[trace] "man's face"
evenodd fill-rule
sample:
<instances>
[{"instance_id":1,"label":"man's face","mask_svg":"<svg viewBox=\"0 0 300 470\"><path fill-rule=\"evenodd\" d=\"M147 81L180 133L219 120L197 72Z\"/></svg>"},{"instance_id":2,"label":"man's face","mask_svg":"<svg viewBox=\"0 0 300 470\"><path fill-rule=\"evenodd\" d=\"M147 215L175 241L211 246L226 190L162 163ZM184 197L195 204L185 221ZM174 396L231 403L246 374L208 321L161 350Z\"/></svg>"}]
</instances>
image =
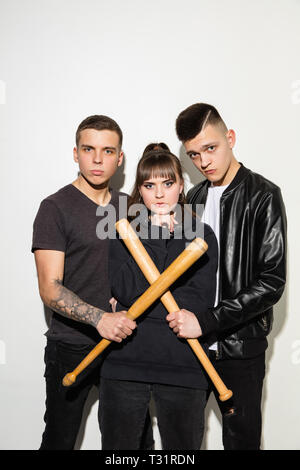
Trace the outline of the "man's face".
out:
<instances>
[{"instance_id":1,"label":"man's face","mask_svg":"<svg viewBox=\"0 0 300 470\"><path fill-rule=\"evenodd\" d=\"M194 164L207 179L212 182L215 186L220 185L225 185L230 183L235 175L238 163L233 155L232 150L235 143L235 134L233 130L226 131L226 129L221 125L212 125L208 124L197 136L183 143L187 154L192 160Z\"/></svg>"},{"instance_id":2,"label":"man's face","mask_svg":"<svg viewBox=\"0 0 300 470\"><path fill-rule=\"evenodd\" d=\"M101 185L107 182L112 177L116 170L121 164L123 159L123 154L119 147L119 136L115 131L105 130L86 129L80 132L80 138L78 143L78 147L74 147L74 160L79 164L80 172L87 181L93 185Z\"/></svg>"}]
</instances>

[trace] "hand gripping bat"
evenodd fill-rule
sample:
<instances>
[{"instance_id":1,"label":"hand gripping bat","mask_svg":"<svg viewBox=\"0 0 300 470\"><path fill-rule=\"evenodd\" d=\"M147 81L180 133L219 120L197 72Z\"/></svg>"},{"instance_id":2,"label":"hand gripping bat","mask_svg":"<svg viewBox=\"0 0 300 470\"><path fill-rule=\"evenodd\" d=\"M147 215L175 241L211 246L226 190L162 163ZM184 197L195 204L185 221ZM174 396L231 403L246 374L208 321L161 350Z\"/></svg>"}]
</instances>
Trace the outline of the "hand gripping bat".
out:
<instances>
[{"instance_id":1,"label":"hand gripping bat","mask_svg":"<svg viewBox=\"0 0 300 470\"><path fill-rule=\"evenodd\" d=\"M171 264L161 275L156 276L156 280L151 285L127 311L127 317L133 320L139 316L151 305L166 292L170 285L178 279L207 249L207 244L200 238L196 238ZM63 386L71 386L76 380L77 376L111 343L112 342L106 339L102 339L95 347L72 372L68 373L63 379Z\"/></svg>"},{"instance_id":2,"label":"hand gripping bat","mask_svg":"<svg viewBox=\"0 0 300 470\"><path fill-rule=\"evenodd\" d=\"M133 229L130 225L127 219L122 219L116 223L116 227L129 251L150 284L156 282L160 275L160 274L154 263ZM209 376L218 391L220 400L225 401L229 399L233 394L231 390L228 390L210 361L204 351L198 340L194 339L187 339L188 343L194 352ZM160 299L169 313L180 310L173 296L169 290ZM205 252L207 248L206 244L202 239L202 243L206 245ZM165 272L171 267L169 266Z\"/></svg>"}]
</instances>

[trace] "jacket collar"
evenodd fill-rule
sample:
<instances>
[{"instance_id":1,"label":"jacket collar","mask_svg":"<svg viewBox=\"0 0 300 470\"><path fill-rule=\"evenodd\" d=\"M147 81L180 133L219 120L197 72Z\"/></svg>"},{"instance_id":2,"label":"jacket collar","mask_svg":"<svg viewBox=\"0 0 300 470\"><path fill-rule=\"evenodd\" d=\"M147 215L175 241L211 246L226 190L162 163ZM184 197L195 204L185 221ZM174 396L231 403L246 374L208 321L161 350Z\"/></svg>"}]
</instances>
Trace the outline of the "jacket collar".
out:
<instances>
[{"instance_id":1,"label":"jacket collar","mask_svg":"<svg viewBox=\"0 0 300 470\"><path fill-rule=\"evenodd\" d=\"M241 162L239 162L241 166L240 167L235 176L229 185L226 189L223 194L229 193L230 192L236 188L248 175L250 171L250 170L245 167Z\"/></svg>"},{"instance_id":2,"label":"jacket collar","mask_svg":"<svg viewBox=\"0 0 300 470\"><path fill-rule=\"evenodd\" d=\"M240 167L237 172L235 176L229 185L226 189L223 194L224 195L231 192L232 191L247 177L250 171L250 170L245 167L241 162L239 162L241 166ZM206 192L207 192L210 185L211 184L209 180L206 180L205 185Z\"/></svg>"}]
</instances>

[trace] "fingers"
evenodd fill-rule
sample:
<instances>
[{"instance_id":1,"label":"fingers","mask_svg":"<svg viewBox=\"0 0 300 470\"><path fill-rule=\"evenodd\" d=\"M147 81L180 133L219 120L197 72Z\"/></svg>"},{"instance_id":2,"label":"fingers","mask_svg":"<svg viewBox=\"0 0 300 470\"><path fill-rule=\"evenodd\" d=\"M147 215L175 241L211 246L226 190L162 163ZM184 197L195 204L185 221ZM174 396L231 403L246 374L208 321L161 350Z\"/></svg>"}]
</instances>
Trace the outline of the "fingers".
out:
<instances>
[{"instance_id":1,"label":"fingers","mask_svg":"<svg viewBox=\"0 0 300 470\"><path fill-rule=\"evenodd\" d=\"M180 311L173 312L166 317L167 321L169 321L169 326L173 331L179 338L195 338L200 337L202 333L201 328L197 319L194 313L184 309L178 310Z\"/></svg>"},{"instance_id":2,"label":"fingers","mask_svg":"<svg viewBox=\"0 0 300 470\"><path fill-rule=\"evenodd\" d=\"M169 313L166 317L166 320L170 322L171 321L175 319L176 317L177 312L173 312Z\"/></svg>"},{"instance_id":3,"label":"fingers","mask_svg":"<svg viewBox=\"0 0 300 470\"><path fill-rule=\"evenodd\" d=\"M166 318L169 323L169 326L173 331L179 338L180 330L181 330L183 321L182 322L181 315L181 311L176 311L178 312L172 312L167 315Z\"/></svg>"},{"instance_id":4,"label":"fingers","mask_svg":"<svg viewBox=\"0 0 300 470\"><path fill-rule=\"evenodd\" d=\"M135 328L136 328L136 322L126 317L126 312L117 312L124 315L119 318L119 320L115 326L113 332L114 338L115 336L115 341L120 342L128 336L130 336Z\"/></svg>"},{"instance_id":5,"label":"fingers","mask_svg":"<svg viewBox=\"0 0 300 470\"><path fill-rule=\"evenodd\" d=\"M117 312L116 311L117 300L113 297L109 300L110 306L111 304L112 310L113 312Z\"/></svg>"},{"instance_id":6,"label":"fingers","mask_svg":"<svg viewBox=\"0 0 300 470\"><path fill-rule=\"evenodd\" d=\"M101 336L111 341L115 341L120 343L123 340L128 336L130 336L136 327L136 322L126 317L126 311L120 311L122 312L110 313L105 313L99 323L97 328Z\"/></svg>"}]
</instances>

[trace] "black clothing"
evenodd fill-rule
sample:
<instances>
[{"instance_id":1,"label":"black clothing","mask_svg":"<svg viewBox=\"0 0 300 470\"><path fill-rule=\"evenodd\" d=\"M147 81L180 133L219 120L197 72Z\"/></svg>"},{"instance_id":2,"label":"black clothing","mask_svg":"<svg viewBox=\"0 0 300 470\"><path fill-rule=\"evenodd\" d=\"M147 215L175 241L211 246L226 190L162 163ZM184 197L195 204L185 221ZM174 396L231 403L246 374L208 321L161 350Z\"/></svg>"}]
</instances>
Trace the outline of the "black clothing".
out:
<instances>
[{"instance_id":1,"label":"black clothing","mask_svg":"<svg viewBox=\"0 0 300 470\"><path fill-rule=\"evenodd\" d=\"M202 389L207 389L207 380L200 363L190 348L185 339L179 339L169 326L165 318L168 314L159 299L145 312L137 319L138 325L133 334L121 343L112 345L103 364L101 372L102 377L109 379L165 384ZM208 251L171 286L170 290L179 306L194 312L201 323L202 313L214 304L216 280L217 258L217 242L214 234L210 227L201 223L201 233L208 245ZM128 309L149 286L138 266L121 240L116 239L110 241L109 272L112 294L118 301L117 310ZM149 238L144 237L141 241L160 272L164 271L186 247L186 243L192 241L186 239L181 225L175 226L174 238L165 239L166 228L156 226L158 239L151 238L151 224L148 228Z\"/></svg>"},{"instance_id":2,"label":"black clothing","mask_svg":"<svg viewBox=\"0 0 300 470\"><path fill-rule=\"evenodd\" d=\"M271 330L273 318L273 306L280 298L284 289L286 277L286 217L280 189L271 182L241 165L234 179L224 192L220 202L220 233L219 248L220 252L219 271L219 302L216 307L211 308L201 326L204 334L214 333L218 340L218 358L249 358L263 353L267 347L267 336ZM210 183L207 179L190 190L187 197L194 209L196 204L205 204Z\"/></svg>"},{"instance_id":3,"label":"black clothing","mask_svg":"<svg viewBox=\"0 0 300 470\"><path fill-rule=\"evenodd\" d=\"M46 411L44 416L44 420L46 424L41 443L40 450L73 450L76 442L81 423L84 408L89 392L93 386L99 386L101 364L103 359L101 355L96 358L90 365L79 374L75 383L72 387L64 387L62 384L62 379L66 374L72 370L83 360L93 347L92 345L68 344L58 340L52 340L48 338L45 350L45 363L46 367L45 371L46 387ZM153 439L149 413L146 412L144 421L141 425L142 430L140 444L140 449L151 449L153 446Z\"/></svg>"},{"instance_id":4,"label":"black clothing","mask_svg":"<svg viewBox=\"0 0 300 470\"><path fill-rule=\"evenodd\" d=\"M225 450L260 450L260 445L262 424L261 407L261 402L263 382L265 374L265 352L253 358L241 359L216 360L215 352L210 350L209 357L216 370L228 388L233 391L233 397L225 402L219 401L219 394L211 383L208 391L208 395L213 392L218 403L222 416L222 439Z\"/></svg>"},{"instance_id":5,"label":"black clothing","mask_svg":"<svg viewBox=\"0 0 300 470\"><path fill-rule=\"evenodd\" d=\"M55 250L65 252L65 261L63 285L87 303L106 311L111 311L109 300L111 296L108 278L108 253L109 239L99 239L96 232L97 226L101 220L106 218L106 214L102 216L97 215L98 205L90 199L73 185L69 184L42 201L34 222L34 226L32 246L32 252L37 249ZM92 326L72 320L52 311L53 315L47 337L75 344L95 344L101 339L96 329ZM119 196L126 198L125 194L111 189L111 199L109 205L114 207L116 211L116 221L119 217Z\"/></svg>"},{"instance_id":6,"label":"black clothing","mask_svg":"<svg viewBox=\"0 0 300 470\"><path fill-rule=\"evenodd\" d=\"M62 384L62 378L77 366L91 350L94 346L88 345L70 344L64 343L58 340L53 341L48 338L45 350L45 361L46 399L46 411L44 417L45 424L46 424L42 439L40 450L73 450L74 448L81 423L84 406L89 393L94 384L98 388L100 376L100 368L102 360L100 355L79 375L73 387L64 387Z\"/></svg>"},{"instance_id":7,"label":"black clothing","mask_svg":"<svg viewBox=\"0 0 300 470\"><path fill-rule=\"evenodd\" d=\"M145 439L145 430L144 425L151 394L154 399L158 426L163 450L200 450L204 429L204 413L206 398L206 390L179 387L161 384L154 384L130 381L112 380L101 378L99 417L100 428L102 435L102 450L134 450L142 448L141 440Z\"/></svg>"}]
</instances>

